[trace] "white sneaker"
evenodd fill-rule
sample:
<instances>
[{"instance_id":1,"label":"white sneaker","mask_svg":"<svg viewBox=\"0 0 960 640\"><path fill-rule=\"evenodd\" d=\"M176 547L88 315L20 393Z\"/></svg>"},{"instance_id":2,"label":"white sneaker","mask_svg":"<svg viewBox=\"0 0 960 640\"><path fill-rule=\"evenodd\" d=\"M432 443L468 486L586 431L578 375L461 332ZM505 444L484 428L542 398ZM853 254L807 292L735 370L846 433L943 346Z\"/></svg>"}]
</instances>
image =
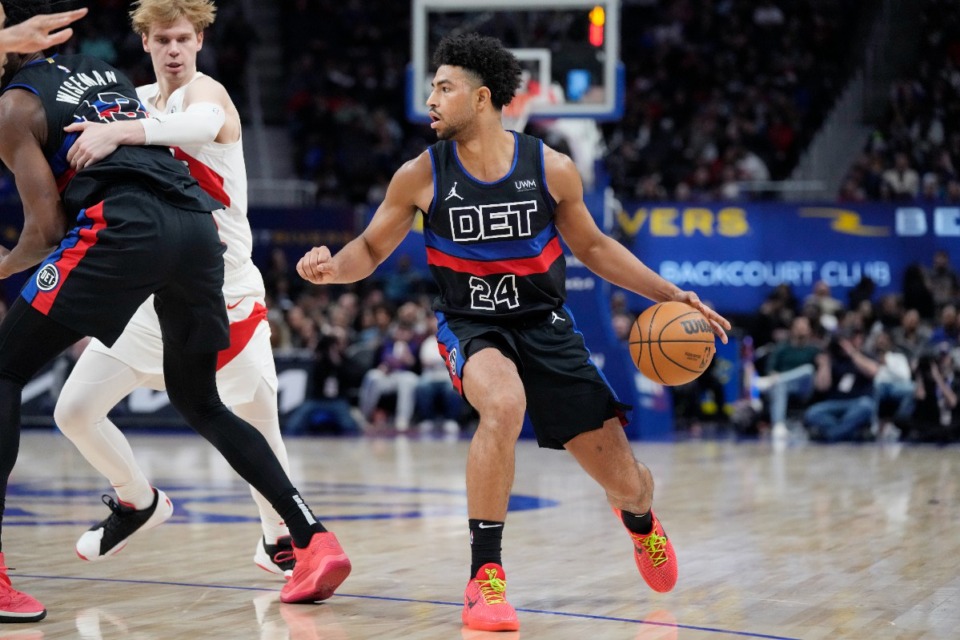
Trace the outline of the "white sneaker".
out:
<instances>
[{"instance_id":1,"label":"white sneaker","mask_svg":"<svg viewBox=\"0 0 960 640\"><path fill-rule=\"evenodd\" d=\"M898 442L901 436L901 430L891 422L887 422L882 425L878 438L881 442Z\"/></svg>"},{"instance_id":2,"label":"white sneaker","mask_svg":"<svg viewBox=\"0 0 960 640\"><path fill-rule=\"evenodd\" d=\"M757 376L753 382L759 392L764 392L770 389L773 385L776 380L777 376L775 374L767 376Z\"/></svg>"},{"instance_id":3,"label":"white sneaker","mask_svg":"<svg viewBox=\"0 0 960 640\"><path fill-rule=\"evenodd\" d=\"M136 510L130 505L115 501L109 494L101 497L112 513L107 518L92 527L79 538L76 544L76 553L82 560L97 561L111 556L122 550L132 536L160 525L172 516L174 509L172 503L163 491L154 488L154 503L146 509Z\"/></svg>"},{"instance_id":4,"label":"white sneaker","mask_svg":"<svg viewBox=\"0 0 960 640\"><path fill-rule=\"evenodd\" d=\"M258 541L254 557L254 563L261 568L271 573L289 578L292 574L295 563L292 544L292 537L284 536L279 538L275 544L269 546L262 536Z\"/></svg>"},{"instance_id":5,"label":"white sneaker","mask_svg":"<svg viewBox=\"0 0 960 640\"><path fill-rule=\"evenodd\" d=\"M788 438L790 433L788 427L783 423L775 423L772 428L771 433L772 438L776 440L784 440Z\"/></svg>"}]
</instances>

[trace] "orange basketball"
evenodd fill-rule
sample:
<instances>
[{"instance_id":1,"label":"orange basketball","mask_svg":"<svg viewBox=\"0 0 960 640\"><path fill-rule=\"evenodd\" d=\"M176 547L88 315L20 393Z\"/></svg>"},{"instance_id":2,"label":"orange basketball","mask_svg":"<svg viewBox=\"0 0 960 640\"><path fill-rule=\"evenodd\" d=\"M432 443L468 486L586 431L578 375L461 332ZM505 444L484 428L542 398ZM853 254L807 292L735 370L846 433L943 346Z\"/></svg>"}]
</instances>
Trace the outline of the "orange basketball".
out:
<instances>
[{"instance_id":1,"label":"orange basketball","mask_svg":"<svg viewBox=\"0 0 960 640\"><path fill-rule=\"evenodd\" d=\"M634 363L645 376L662 385L673 386L685 384L695 379L704 372L712 360L715 353L715 337L710 324L698 310L682 302L670 301L653 305L644 311L633 324L629 338L629 347Z\"/></svg>"}]
</instances>

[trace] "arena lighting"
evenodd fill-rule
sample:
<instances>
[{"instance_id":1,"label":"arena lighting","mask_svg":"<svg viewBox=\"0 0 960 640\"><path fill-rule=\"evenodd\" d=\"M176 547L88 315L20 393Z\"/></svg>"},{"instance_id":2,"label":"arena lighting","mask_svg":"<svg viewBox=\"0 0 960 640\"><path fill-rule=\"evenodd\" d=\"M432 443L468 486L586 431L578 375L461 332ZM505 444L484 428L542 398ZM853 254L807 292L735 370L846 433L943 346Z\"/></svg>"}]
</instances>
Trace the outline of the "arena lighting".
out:
<instances>
[{"instance_id":1,"label":"arena lighting","mask_svg":"<svg viewBox=\"0 0 960 640\"><path fill-rule=\"evenodd\" d=\"M590 23L589 30L589 40L590 44L596 47L602 47L604 43L604 35L605 13L603 6L597 5L589 12L588 17Z\"/></svg>"}]
</instances>

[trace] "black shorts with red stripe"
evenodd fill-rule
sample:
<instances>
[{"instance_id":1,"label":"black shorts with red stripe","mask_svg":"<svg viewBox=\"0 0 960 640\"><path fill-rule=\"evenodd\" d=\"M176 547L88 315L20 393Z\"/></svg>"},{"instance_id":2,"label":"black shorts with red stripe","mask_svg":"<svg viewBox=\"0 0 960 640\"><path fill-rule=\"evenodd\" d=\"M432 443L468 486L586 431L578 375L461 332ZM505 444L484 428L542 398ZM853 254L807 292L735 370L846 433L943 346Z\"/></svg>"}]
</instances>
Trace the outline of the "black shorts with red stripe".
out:
<instances>
[{"instance_id":1,"label":"black shorts with red stripe","mask_svg":"<svg viewBox=\"0 0 960 640\"><path fill-rule=\"evenodd\" d=\"M164 336L164 344L193 353L217 351L229 345L227 316L222 292L224 247L219 238L214 219L210 213L188 210L173 206L147 190L131 187L119 187L106 192L101 201L80 211L75 224L52 254L46 258L19 294L35 309L69 328L112 345L138 307L152 294L156 294L155 302Z\"/></svg>"},{"instance_id":2,"label":"black shorts with red stripe","mask_svg":"<svg viewBox=\"0 0 960 640\"><path fill-rule=\"evenodd\" d=\"M470 318L451 316L438 312L438 342L454 384L469 403L469 398L464 394L461 379L464 365L472 355L484 348L495 348L516 364L525 390L528 414L540 447L562 449L567 442L579 434L600 428L605 421L615 417L626 425L626 412L632 407L620 402L600 370L593 362L570 309L564 306L532 319L495 322Z\"/></svg>"}]
</instances>

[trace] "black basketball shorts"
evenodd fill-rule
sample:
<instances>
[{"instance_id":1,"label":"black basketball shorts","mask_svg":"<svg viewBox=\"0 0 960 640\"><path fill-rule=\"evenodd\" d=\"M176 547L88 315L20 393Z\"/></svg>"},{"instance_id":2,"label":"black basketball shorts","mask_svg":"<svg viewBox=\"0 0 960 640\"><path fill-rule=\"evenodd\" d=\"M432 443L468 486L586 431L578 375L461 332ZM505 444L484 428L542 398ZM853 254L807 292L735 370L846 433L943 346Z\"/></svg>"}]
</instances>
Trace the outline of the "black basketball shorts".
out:
<instances>
[{"instance_id":1,"label":"black basketball shorts","mask_svg":"<svg viewBox=\"0 0 960 640\"><path fill-rule=\"evenodd\" d=\"M213 216L208 213L180 209L165 202L147 190L124 187L110 191L101 202L80 211L74 226L23 287L20 295L35 309L69 328L112 345L138 307L154 292L166 344L188 352L199 353L221 350L229 345L228 323L222 292L224 247L219 238Z\"/></svg>"},{"instance_id":2,"label":"black basketball shorts","mask_svg":"<svg viewBox=\"0 0 960 640\"><path fill-rule=\"evenodd\" d=\"M593 362L570 309L564 306L536 320L520 322L489 322L472 318L454 317L438 312L438 341L454 385L463 396L462 380L463 366L470 356L483 348L494 347L516 363L524 386L528 414L540 447L562 449L567 442L579 434L600 428L606 420L617 416L626 425L626 412L631 407L620 402L602 373Z\"/></svg>"}]
</instances>

